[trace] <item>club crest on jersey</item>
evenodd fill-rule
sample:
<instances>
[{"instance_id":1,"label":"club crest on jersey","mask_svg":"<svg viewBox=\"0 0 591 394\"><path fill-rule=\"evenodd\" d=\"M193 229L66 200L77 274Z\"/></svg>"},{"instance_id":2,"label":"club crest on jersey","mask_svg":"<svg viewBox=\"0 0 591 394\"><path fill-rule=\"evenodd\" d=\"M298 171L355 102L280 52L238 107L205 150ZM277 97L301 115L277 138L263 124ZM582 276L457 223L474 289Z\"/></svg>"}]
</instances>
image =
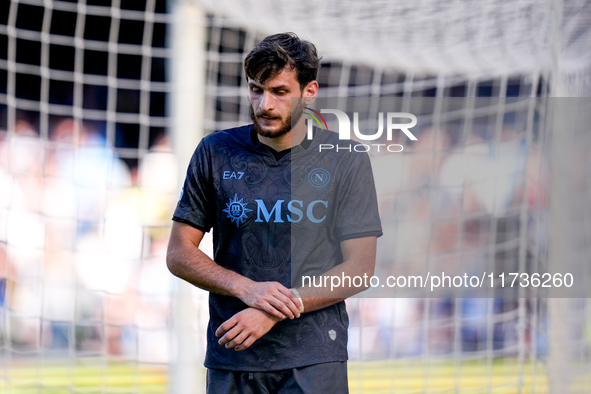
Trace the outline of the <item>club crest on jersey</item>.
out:
<instances>
[{"instance_id":1,"label":"club crest on jersey","mask_svg":"<svg viewBox=\"0 0 591 394\"><path fill-rule=\"evenodd\" d=\"M232 223L236 222L237 228L247 217L246 213L253 211L247 208L247 203L243 203L243 199L238 199L237 195L236 193L234 199L230 198L230 202L226 204L227 208L222 211L225 212L229 215L226 217L231 219Z\"/></svg>"},{"instance_id":2,"label":"club crest on jersey","mask_svg":"<svg viewBox=\"0 0 591 394\"><path fill-rule=\"evenodd\" d=\"M309 183L313 186L318 188L326 186L330 180L330 174L327 170L320 168L316 168L309 173L308 178Z\"/></svg>"}]
</instances>

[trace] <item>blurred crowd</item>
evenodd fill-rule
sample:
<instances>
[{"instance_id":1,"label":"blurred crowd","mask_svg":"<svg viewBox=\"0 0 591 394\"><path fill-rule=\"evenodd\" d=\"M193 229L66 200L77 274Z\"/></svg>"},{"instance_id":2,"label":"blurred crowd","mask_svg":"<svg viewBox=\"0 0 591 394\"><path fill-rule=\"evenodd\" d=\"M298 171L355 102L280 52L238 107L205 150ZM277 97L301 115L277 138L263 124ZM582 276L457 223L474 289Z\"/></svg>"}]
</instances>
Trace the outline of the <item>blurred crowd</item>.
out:
<instances>
[{"instance_id":1,"label":"blurred crowd","mask_svg":"<svg viewBox=\"0 0 591 394\"><path fill-rule=\"evenodd\" d=\"M534 269L547 248L547 228L549 175L547 158L543 154L542 144L536 135L527 146L525 125L505 124L501 130L495 132L495 119L490 123L476 125L466 134L459 127L441 128L425 127L419 132L416 143L403 138L394 142L404 146L403 152L396 154L382 152L371 155L384 235L379 239L376 272L382 283L390 275L424 275L428 272L443 272L447 275L479 275L483 273L522 272ZM516 355L518 350L518 299L491 292L489 298L477 298L466 292L462 298L430 298L427 292L419 293L423 298L405 298L401 290L389 290L386 294L392 298L347 300L352 323L350 345L352 356L366 360L424 355L449 357L457 351L478 358L487 353L495 357ZM525 335L525 351L545 352L544 316L540 306L528 298L520 308L525 308L528 319ZM519 253L522 243L525 250L525 263L519 266ZM522 228L521 209L526 210L526 228ZM522 229L527 235L521 239Z\"/></svg>"},{"instance_id":2,"label":"blurred crowd","mask_svg":"<svg viewBox=\"0 0 591 394\"><path fill-rule=\"evenodd\" d=\"M41 354L59 356L77 353L83 355L119 355L154 362L166 362L169 356L170 302L173 282L165 263L171 213L177 198L178 165L165 135L158 136L147 152L142 152L136 166L131 167L118 157L116 149L101 134L82 123L64 119L49 128L49 138L42 139L27 118L19 115L12 135L0 130L0 333L3 349L15 357Z\"/></svg>"}]
</instances>

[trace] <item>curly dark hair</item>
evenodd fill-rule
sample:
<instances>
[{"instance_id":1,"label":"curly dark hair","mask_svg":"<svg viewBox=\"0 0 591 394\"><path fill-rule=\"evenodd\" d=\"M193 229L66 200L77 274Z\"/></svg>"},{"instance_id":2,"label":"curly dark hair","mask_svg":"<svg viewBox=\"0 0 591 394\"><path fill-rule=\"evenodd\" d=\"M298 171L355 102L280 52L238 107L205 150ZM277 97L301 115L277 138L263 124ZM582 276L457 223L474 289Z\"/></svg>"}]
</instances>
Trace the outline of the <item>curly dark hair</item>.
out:
<instances>
[{"instance_id":1,"label":"curly dark hair","mask_svg":"<svg viewBox=\"0 0 591 394\"><path fill-rule=\"evenodd\" d=\"M244 64L245 73L248 78L263 83L268 79L273 77L280 73L283 68L287 65L296 70L296 77L302 90L306 87L309 82L316 80L317 75L320 64L320 58L318 57L316 47L311 42L300 39L295 33L287 32L268 36L252 49L245 59Z\"/></svg>"}]
</instances>

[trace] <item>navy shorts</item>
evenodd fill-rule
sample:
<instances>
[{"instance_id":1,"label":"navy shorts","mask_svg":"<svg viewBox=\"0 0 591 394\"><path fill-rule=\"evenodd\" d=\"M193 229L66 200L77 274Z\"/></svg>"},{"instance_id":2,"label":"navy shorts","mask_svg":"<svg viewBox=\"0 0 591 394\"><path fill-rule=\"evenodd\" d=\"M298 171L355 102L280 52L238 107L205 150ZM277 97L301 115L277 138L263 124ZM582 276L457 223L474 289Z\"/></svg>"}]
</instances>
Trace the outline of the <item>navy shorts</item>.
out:
<instances>
[{"instance_id":1,"label":"navy shorts","mask_svg":"<svg viewBox=\"0 0 591 394\"><path fill-rule=\"evenodd\" d=\"M331 362L285 370L265 372L248 372L207 369L207 394L340 394L349 394L347 374L347 362Z\"/></svg>"}]
</instances>

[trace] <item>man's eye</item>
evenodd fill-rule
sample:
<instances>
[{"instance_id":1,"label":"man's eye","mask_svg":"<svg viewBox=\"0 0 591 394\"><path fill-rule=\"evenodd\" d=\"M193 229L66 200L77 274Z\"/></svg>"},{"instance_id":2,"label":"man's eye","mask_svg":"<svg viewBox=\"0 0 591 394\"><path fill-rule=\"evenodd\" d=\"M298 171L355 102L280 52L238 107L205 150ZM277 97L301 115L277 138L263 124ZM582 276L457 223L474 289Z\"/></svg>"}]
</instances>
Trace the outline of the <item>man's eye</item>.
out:
<instances>
[{"instance_id":1,"label":"man's eye","mask_svg":"<svg viewBox=\"0 0 591 394\"><path fill-rule=\"evenodd\" d=\"M256 87L251 87L251 91L255 93L260 93L262 90L260 88Z\"/></svg>"}]
</instances>

